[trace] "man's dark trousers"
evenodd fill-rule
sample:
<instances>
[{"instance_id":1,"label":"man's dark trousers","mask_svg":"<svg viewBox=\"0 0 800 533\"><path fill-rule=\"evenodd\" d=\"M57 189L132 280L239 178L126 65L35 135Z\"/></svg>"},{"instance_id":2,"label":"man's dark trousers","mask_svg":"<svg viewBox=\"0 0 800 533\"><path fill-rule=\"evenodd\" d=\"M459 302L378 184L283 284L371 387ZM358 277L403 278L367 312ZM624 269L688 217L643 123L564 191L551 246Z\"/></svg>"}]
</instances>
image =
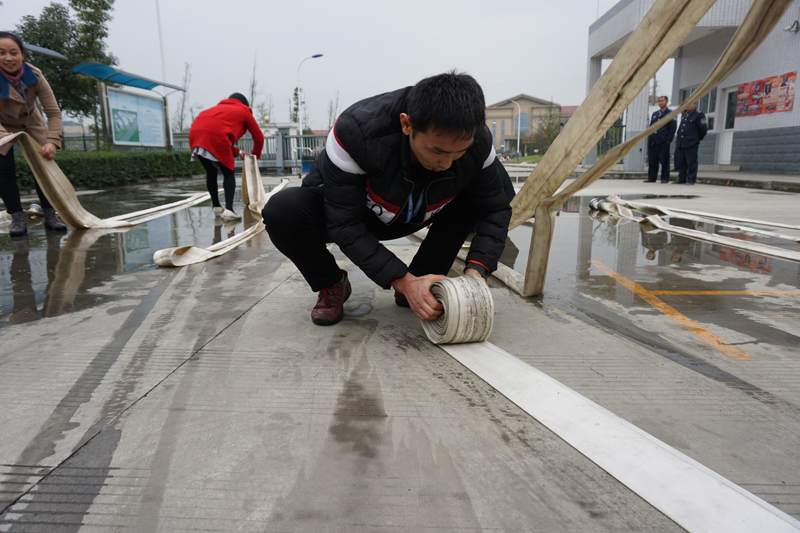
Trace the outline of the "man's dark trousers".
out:
<instances>
[{"instance_id":1,"label":"man's dark trousers","mask_svg":"<svg viewBox=\"0 0 800 533\"><path fill-rule=\"evenodd\" d=\"M679 174L677 183L695 183L698 169L698 151L699 143L689 147L676 147L675 154L675 158L674 162Z\"/></svg>"},{"instance_id":2,"label":"man's dark trousers","mask_svg":"<svg viewBox=\"0 0 800 533\"><path fill-rule=\"evenodd\" d=\"M648 181L655 182L657 178L659 163L661 166L661 180L664 184L670 180L669 143L661 143L659 144L653 144L648 147Z\"/></svg>"},{"instance_id":3,"label":"man's dark trousers","mask_svg":"<svg viewBox=\"0 0 800 533\"><path fill-rule=\"evenodd\" d=\"M311 287L311 291L318 292L341 280L341 272L327 246L331 241L327 235L324 211L324 187L291 187L274 194L262 212L265 226L273 244L295 264ZM409 266L409 272L417 277L429 274L447 275L459 250L478 220L478 216L471 207L465 194L460 194L429 220L430 226L429 232ZM402 224L397 221L391 225L386 225L368 211L366 207L363 219L367 232L380 241L392 240L409 235L421 229L425 225Z\"/></svg>"}]
</instances>

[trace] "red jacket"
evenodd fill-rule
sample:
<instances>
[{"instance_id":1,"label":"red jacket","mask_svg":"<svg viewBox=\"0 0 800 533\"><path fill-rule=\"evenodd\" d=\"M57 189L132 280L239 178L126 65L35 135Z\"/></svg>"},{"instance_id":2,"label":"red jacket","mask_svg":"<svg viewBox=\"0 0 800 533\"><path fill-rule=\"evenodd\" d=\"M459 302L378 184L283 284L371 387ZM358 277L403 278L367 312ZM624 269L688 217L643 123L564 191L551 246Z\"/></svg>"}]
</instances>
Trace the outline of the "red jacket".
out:
<instances>
[{"instance_id":1,"label":"red jacket","mask_svg":"<svg viewBox=\"0 0 800 533\"><path fill-rule=\"evenodd\" d=\"M263 134L253 116L250 108L236 99L225 99L215 106L201 112L195 119L190 128L189 141L191 149L199 146L214 155L222 165L232 170L234 166L234 159L239 153L239 149L233 145L249 130L254 140L252 152L256 157L260 157L264 142Z\"/></svg>"}]
</instances>

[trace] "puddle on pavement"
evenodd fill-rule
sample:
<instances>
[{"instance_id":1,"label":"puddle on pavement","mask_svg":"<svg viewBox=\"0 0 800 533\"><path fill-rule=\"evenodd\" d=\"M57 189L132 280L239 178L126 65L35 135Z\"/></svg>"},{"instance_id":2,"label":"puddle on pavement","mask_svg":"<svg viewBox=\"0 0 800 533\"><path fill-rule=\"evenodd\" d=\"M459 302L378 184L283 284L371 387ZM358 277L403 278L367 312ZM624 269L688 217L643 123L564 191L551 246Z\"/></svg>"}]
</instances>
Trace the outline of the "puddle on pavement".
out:
<instances>
[{"instance_id":1,"label":"puddle on pavement","mask_svg":"<svg viewBox=\"0 0 800 533\"><path fill-rule=\"evenodd\" d=\"M800 291L800 264L734 248L700 241L664 232L645 233L636 222L626 222L589 209L590 196L572 197L564 206L556 220L542 302L581 314L595 314L599 311L593 300L612 301L633 313L652 313L654 308L589 262L599 262L609 269L650 291L708 291L708 295L663 295L659 297L690 316L725 327L749 332L756 338L763 337L766 327L761 319L749 320L748 316L761 316L797 314L766 296L732 297L721 295L718 291ZM733 229L722 224L667 217L667 223L700 231L796 251L800 250L800 243ZM533 227L524 224L510 232L510 237L519 249L512 268L524 274ZM613 327L620 330L627 326L619 317L610 317L605 310L599 319L617 323ZM627 195L624 200L648 200L655 196ZM758 229L799 236L795 233L747 224ZM786 333L775 330L770 334L779 344ZM791 335L785 342L797 344L798 338ZM781 315L775 320L786 320Z\"/></svg>"},{"instance_id":2,"label":"puddle on pavement","mask_svg":"<svg viewBox=\"0 0 800 533\"><path fill-rule=\"evenodd\" d=\"M160 249L191 244L207 246L228 238L244 229L241 221L224 222L215 218L208 204L189 208L122 232L104 230L70 231L66 234L45 232L41 223L29 227L28 238L0 237L0 327L21 323L92 307L113 297L93 290L117 274L155 268L152 262L153 254ZM759 279L762 285L797 289L800 284L800 265L793 263L665 233L645 234L636 223L619 223L590 216L589 196L573 197L564 204L556 223L543 300L558 306L574 307L577 293L601 291L604 298L614 298L629 303L633 301L633 295L605 275L590 267L589 260L600 261L623 276L641 283L648 279L650 289L674 290L676 284L709 288L709 281L701 273L709 266L728 266L743 273L733 284L738 288ZM81 202L90 213L105 218L179 200L194 192L206 190L203 179L173 182L79 193ZM524 274L532 230L532 226L524 225L513 230L501 261ZM719 226L685 220L668 220L673 224L778 246L787 246L786 241L778 243L757 235L750 235ZM659 197L652 195L625 196L629 200L645 200ZM237 192L235 210L241 213L242 205Z\"/></svg>"},{"instance_id":3,"label":"puddle on pavement","mask_svg":"<svg viewBox=\"0 0 800 533\"><path fill-rule=\"evenodd\" d=\"M732 266L752 274L760 274L771 278L763 281L768 285L786 284L795 287L800 286L800 264L720 245L704 242L666 232L644 232L638 224L614 218L607 214L589 209L590 196L572 197L563 205L556 220L547 276L549 283L551 274L586 273L591 260L600 261L623 274L631 274L631 279L635 279L637 269L643 273L671 267L680 268L701 269L705 266ZM733 229L721 223L702 222L674 217L666 217L669 224L746 241L755 242L789 250L800 251L800 244L775 237ZM507 246L506 255L515 257L513 268L524 275L533 227L527 224L511 230L509 236L519 251L511 252ZM628 195L621 198L631 201L667 197L650 195ZM753 228L781 232L773 228L759 227L749 224ZM667 196L671 198L692 198L688 196Z\"/></svg>"},{"instance_id":4,"label":"puddle on pavement","mask_svg":"<svg viewBox=\"0 0 800 533\"><path fill-rule=\"evenodd\" d=\"M46 232L41 221L29 225L27 237L11 238L6 234L0 234L0 327L56 316L98 305L112 298L92 289L101 285L116 274L157 268L153 263L153 253L161 249L192 244L210 246L244 230L242 220L225 222L215 217L207 202L120 232L116 230L70 230L66 233ZM100 191L79 191L79 198L82 205L91 213L102 219L184 199L188 195L205 190L205 180L183 180L171 183L124 187ZM233 208L241 214L243 208L238 189Z\"/></svg>"}]
</instances>

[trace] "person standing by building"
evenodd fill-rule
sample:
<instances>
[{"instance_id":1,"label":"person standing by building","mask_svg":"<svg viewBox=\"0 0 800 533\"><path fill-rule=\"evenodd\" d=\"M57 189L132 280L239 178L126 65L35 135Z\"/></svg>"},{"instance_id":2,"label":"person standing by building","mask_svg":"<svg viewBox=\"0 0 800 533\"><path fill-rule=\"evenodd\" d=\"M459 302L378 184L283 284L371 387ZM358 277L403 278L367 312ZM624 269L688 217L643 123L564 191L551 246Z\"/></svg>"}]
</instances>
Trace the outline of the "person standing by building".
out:
<instances>
[{"instance_id":1,"label":"person standing by building","mask_svg":"<svg viewBox=\"0 0 800 533\"><path fill-rule=\"evenodd\" d=\"M22 41L15 34L0 31L0 138L23 130L42 147L42 158L52 161L61 145L62 133L62 115L51 88L40 70L25 62L25 51ZM9 234L13 237L23 236L28 232L17 181L13 145L5 145L0 148L0 196L8 213L13 218ZM34 179L36 189L44 215L44 227L53 231L67 231L66 227L58 218L55 211ZM37 99L47 117L47 124L38 108Z\"/></svg>"},{"instance_id":2,"label":"person standing by building","mask_svg":"<svg viewBox=\"0 0 800 533\"><path fill-rule=\"evenodd\" d=\"M700 141L706 136L708 128L705 114L696 110L696 103L693 103L683 112L680 125L678 129L674 159L676 169L679 173L678 179L675 183L691 185L695 184L698 167L698 149Z\"/></svg>"},{"instance_id":3,"label":"person standing by building","mask_svg":"<svg viewBox=\"0 0 800 533\"><path fill-rule=\"evenodd\" d=\"M234 144L249 130L253 139L252 155L260 157L264 142L264 137L254 117L246 97L239 93L233 93L217 105L201 112L192 123L189 134L189 141L192 152L192 160L199 160L206 171L207 188L212 200L214 214L228 220L242 218L233 211L233 202L236 185L234 173L234 161L240 151ZM218 195L217 172L218 168L222 173L225 198L225 209L221 206Z\"/></svg>"},{"instance_id":4,"label":"person standing by building","mask_svg":"<svg viewBox=\"0 0 800 533\"><path fill-rule=\"evenodd\" d=\"M645 182L655 183L657 180L659 165L661 166L661 182L665 183L669 182L670 163L669 160L669 147L675 135L677 126L677 122L674 118L666 125L660 128L648 137L648 178ZM651 117L650 126L656 123L672 111L667 107L668 101L668 96L660 96L658 99L659 110L654 112Z\"/></svg>"}]
</instances>

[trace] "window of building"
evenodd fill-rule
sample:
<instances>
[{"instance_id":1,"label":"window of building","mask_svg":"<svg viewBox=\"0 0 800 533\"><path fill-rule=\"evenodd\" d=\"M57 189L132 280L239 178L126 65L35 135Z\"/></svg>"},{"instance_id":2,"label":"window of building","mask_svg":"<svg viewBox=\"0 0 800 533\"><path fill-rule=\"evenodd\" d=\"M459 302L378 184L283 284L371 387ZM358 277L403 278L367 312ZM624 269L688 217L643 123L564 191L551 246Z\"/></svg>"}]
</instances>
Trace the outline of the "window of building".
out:
<instances>
[{"instance_id":1,"label":"window of building","mask_svg":"<svg viewBox=\"0 0 800 533\"><path fill-rule=\"evenodd\" d=\"M501 123L501 146L505 147L505 120L502 120Z\"/></svg>"},{"instance_id":2,"label":"window of building","mask_svg":"<svg viewBox=\"0 0 800 533\"><path fill-rule=\"evenodd\" d=\"M530 134L530 119L529 114L523 113L519 115L519 120L520 130L522 134ZM516 134L517 119L515 116L514 129L514 133Z\"/></svg>"},{"instance_id":3,"label":"window of building","mask_svg":"<svg viewBox=\"0 0 800 533\"><path fill-rule=\"evenodd\" d=\"M539 128L540 132L542 130L544 125L543 123L543 119L540 118L539 121Z\"/></svg>"},{"instance_id":4,"label":"window of building","mask_svg":"<svg viewBox=\"0 0 800 533\"><path fill-rule=\"evenodd\" d=\"M716 105L717 95L717 88L715 87L707 94L700 99L697 104L697 110L705 114L706 116L709 130L714 130L715 124ZM683 102L699 88L699 86L688 88L680 90L680 101Z\"/></svg>"},{"instance_id":5,"label":"window of building","mask_svg":"<svg viewBox=\"0 0 800 533\"><path fill-rule=\"evenodd\" d=\"M493 121L492 124L492 137L493 145L496 145L496 121Z\"/></svg>"}]
</instances>

